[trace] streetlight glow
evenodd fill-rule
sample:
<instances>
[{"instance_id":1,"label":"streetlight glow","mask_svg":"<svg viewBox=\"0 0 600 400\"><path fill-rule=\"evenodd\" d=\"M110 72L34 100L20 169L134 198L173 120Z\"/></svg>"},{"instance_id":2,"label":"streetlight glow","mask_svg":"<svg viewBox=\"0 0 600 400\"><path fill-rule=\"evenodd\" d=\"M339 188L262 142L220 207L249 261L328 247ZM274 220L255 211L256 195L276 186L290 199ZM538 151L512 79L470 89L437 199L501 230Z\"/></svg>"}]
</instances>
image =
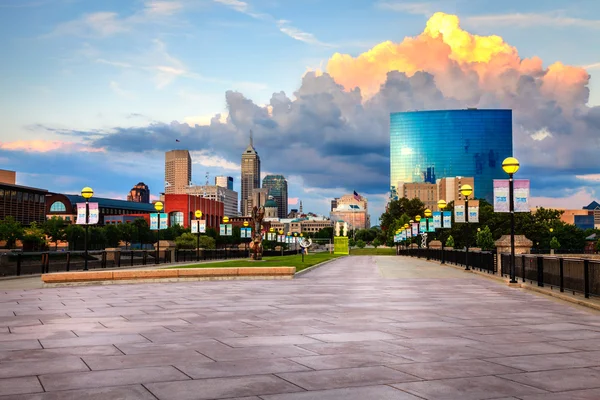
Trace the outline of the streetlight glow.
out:
<instances>
[{"instance_id":1,"label":"streetlight glow","mask_svg":"<svg viewBox=\"0 0 600 400\"><path fill-rule=\"evenodd\" d=\"M160 212L161 211L163 210L164 206L162 202L161 201L157 201L154 205L155 210Z\"/></svg>"},{"instance_id":2,"label":"streetlight glow","mask_svg":"<svg viewBox=\"0 0 600 400\"><path fill-rule=\"evenodd\" d=\"M439 209L442 210L446 208L447 204L445 200L442 199L437 202L437 204Z\"/></svg>"},{"instance_id":3,"label":"streetlight glow","mask_svg":"<svg viewBox=\"0 0 600 400\"><path fill-rule=\"evenodd\" d=\"M465 184L463 185L462 185L459 191L460 191L461 195L462 195L467 198L473 193L473 189L470 185L466 184Z\"/></svg>"},{"instance_id":4,"label":"streetlight glow","mask_svg":"<svg viewBox=\"0 0 600 400\"><path fill-rule=\"evenodd\" d=\"M94 193L93 189L90 187L84 187L81 191L81 196L85 198L86 200L92 197Z\"/></svg>"},{"instance_id":5,"label":"streetlight glow","mask_svg":"<svg viewBox=\"0 0 600 400\"><path fill-rule=\"evenodd\" d=\"M507 175L512 175L516 173L519 169L520 168L520 164L518 160L513 157L509 157L504 160L502 164L502 168Z\"/></svg>"},{"instance_id":6,"label":"streetlight glow","mask_svg":"<svg viewBox=\"0 0 600 400\"><path fill-rule=\"evenodd\" d=\"M426 209L424 212L424 216L427 218L431 217L432 215L432 211L430 209Z\"/></svg>"}]
</instances>

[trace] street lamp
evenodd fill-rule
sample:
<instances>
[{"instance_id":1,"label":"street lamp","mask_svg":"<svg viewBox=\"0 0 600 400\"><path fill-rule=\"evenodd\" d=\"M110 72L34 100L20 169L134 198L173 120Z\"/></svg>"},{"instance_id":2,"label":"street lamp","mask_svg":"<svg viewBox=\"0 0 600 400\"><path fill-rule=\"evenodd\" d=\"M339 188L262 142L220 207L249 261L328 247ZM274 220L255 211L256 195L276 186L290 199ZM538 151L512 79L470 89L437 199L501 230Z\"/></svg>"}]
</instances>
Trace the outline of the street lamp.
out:
<instances>
[{"instance_id":1,"label":"street lamp","mask_svg":"<svg viewBox=\"0 0 600 400\"><path fill-rule=\"evenodd\" d=\"M160 240L161 212L163 210L164 206L162 202L158 201L154 204L154 207L157 212L157 244L156 263L160 265Z\"/></svg>"},{"instance_id":2,"label":"street lamp","mask_svg":"<svg viewBox=\"0 0 600 400\"><path fill-rule=\"evenodd\" d=\"M405 242L406 249L408 249L408 242L410 231L409 232L409 227L410 227L408 223L405 223L404 226L404 228L407 232Z\"/></svg>"},{"instance_id":3,"label":"street lamp","mask_svg":"<svg viewBox=\"0 0 600 400\"><path fill-rule=\"evenodd\" d=\"M426 209L424 212L425 219L426 223L426 230L425 228L426 233L429 232L429 219L432 215L432 211L430 209ZM427 254L426 259L428 260L430 259L429 248L429 241L428 243L427 238L425 235L426 239L426 244Z\"/></svg>"},{"instance_id":4,"label":"street lamp","mask_svg":"<svg viewBox=\"0 0 600 400\"><path fill-rule=\"evenodd\" d=\"M472 187L467 184L461 186L460 191L461 195L465 197L465 220L467 228L466 238L465 255L465 270L470 270L468 261L469 243L470 228L469 225L469 216L468 199L470 195L472 195L473 191Z\"/></svg>"},{"instance_id":5,"label":"street lamp","mask_svg":"<svg viewBox=\"0 0 600 400\"><path fill-rule=\"evenodd\" d=\"M513 157L507 157L502 164L502 168L509 176L509 203L511 219L511 248L510 265L511 263L510 272L510 283L517 283L515 271L515 234L514 201L514 181L513 176L519 169L520 165L518 160Z\"/></svg>"},{"instance_id":6,"label":"street lamp","mask_svg":"<svg viewBox=\"0 0 600 400\"><path fill-rule=\"evenodd\" d=\"M443 231L444 211L443 211L447 206L447 204L445 200L441 199L437 202L437 205L440 211L440 223L441 229L440 235L441 249L441 264L445 264L444 251L444 247L443 234L442 236Z\"/></svg>"},{"instance_id":7,"label":"street lamp","mask_svg":"<svg viewBox=\"0 0 600 400\"><path fill-rule=\"evenodd\" d=\"M200 218L203 216L202 211L198 210L196 210L195 212L197 231L197 261L199 262L200 255L199 251L200 245Z\"/></svg>"},{"instance_id":8,"label":"street lamp","mask_svg":"<svg viewBox=\"0 0 600 400\"><path fill-rule=\"evenodd\" d=\"M284 245L283 247L284 242L281 242L280 246L281 252L282 257L284 253ZM279 233L280 236L283 236L284 234L284 233L283 229L280 229L278 233Z\"/></svg>"},{"instance_id":9,"label":"street lamp","mask_svg":"<svg viewBox=\"0 0 600 400\"><path fill-rule=\"evenodd\" d=\"M88 271L88 229L89 223L88 225L89 219L89 199L94 195L93 189L89 187L84 187L81 191L81 195L85 200L86 209L85 216L85 229L84 252L85 250L84 257L85 257L84 264L84 271Z\"/></svg>"}]
</instances>

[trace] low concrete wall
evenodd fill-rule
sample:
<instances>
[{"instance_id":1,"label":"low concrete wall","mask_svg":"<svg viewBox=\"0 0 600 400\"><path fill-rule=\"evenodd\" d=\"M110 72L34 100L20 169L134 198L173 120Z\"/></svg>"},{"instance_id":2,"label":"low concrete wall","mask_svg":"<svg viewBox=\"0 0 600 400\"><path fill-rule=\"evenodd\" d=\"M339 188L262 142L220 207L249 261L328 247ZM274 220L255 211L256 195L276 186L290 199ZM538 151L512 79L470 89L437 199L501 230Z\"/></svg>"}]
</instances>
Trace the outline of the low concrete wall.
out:
<instances>
[{"instance_id":1,"label":"low concrete wall","mask_svg":"<svg viewBox=\"0 0 600 400\"><path fill-rule=\"evenodd\" d=\"M46 286L59 286L83 284L98 284L148 282L174 282L190 280L212 280L235 279L292 279L296 271L296 267L241 267L239 268L199 268L177 269L140 270L72 272L45 274L40 277Z\"/></svg>"}]
</instances>

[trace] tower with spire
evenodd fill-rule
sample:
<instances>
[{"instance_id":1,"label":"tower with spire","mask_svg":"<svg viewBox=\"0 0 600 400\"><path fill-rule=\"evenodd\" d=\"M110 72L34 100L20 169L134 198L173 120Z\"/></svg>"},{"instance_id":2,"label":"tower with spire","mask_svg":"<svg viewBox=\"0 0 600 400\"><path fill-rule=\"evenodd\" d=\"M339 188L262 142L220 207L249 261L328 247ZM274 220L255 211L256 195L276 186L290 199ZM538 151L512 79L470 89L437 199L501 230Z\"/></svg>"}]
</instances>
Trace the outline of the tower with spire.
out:
<instances>
[{"instance_id":1,"label":"tower with spire","mask_svg":"<svg viewBox=\"0 0 600 400\"><path fill-rule=\"evenodd\" d=\"M256 150L253 145L253 133L250 129L249 136L249 144L242 154L241 161L241 205L240 212L242 216L246 216L250 215L253 206L252 201L252 193L254 189L260 188L260 158Z\"/></svg>"},{"instance_id":2,"label":"tower with spire","mask_svg":"<svg viewBox=\"0 0 600 400\"><path fill-rule=\"evenodd\" d=\"M303 212L303 207L302 202L300 199L299 208L299 213L302 214Z\"/></svg>"}]
</instances>

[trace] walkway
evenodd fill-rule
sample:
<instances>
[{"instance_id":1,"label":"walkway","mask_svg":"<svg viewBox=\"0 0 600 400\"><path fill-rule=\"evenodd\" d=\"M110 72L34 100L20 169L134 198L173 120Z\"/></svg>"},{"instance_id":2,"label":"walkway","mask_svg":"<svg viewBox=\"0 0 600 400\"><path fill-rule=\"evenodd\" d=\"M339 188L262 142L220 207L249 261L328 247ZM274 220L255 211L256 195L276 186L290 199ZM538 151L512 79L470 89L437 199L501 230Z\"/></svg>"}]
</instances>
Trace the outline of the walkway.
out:
<instances>
[{"instance_id":1,"label":"walkway","mask_svg":"<svg viewBox=\"0 0 600 400\"><path fill-rule=\"evenodd\" d=\"M517 289L513 289L482 277L423 261L396 257L353 257L340 259L291 281L223 281L75 287L0 291L0 395L0 399L143 399L346 400L471 399L576 400L600 398L600 314Z\"/></svg>"}]
</instances>

